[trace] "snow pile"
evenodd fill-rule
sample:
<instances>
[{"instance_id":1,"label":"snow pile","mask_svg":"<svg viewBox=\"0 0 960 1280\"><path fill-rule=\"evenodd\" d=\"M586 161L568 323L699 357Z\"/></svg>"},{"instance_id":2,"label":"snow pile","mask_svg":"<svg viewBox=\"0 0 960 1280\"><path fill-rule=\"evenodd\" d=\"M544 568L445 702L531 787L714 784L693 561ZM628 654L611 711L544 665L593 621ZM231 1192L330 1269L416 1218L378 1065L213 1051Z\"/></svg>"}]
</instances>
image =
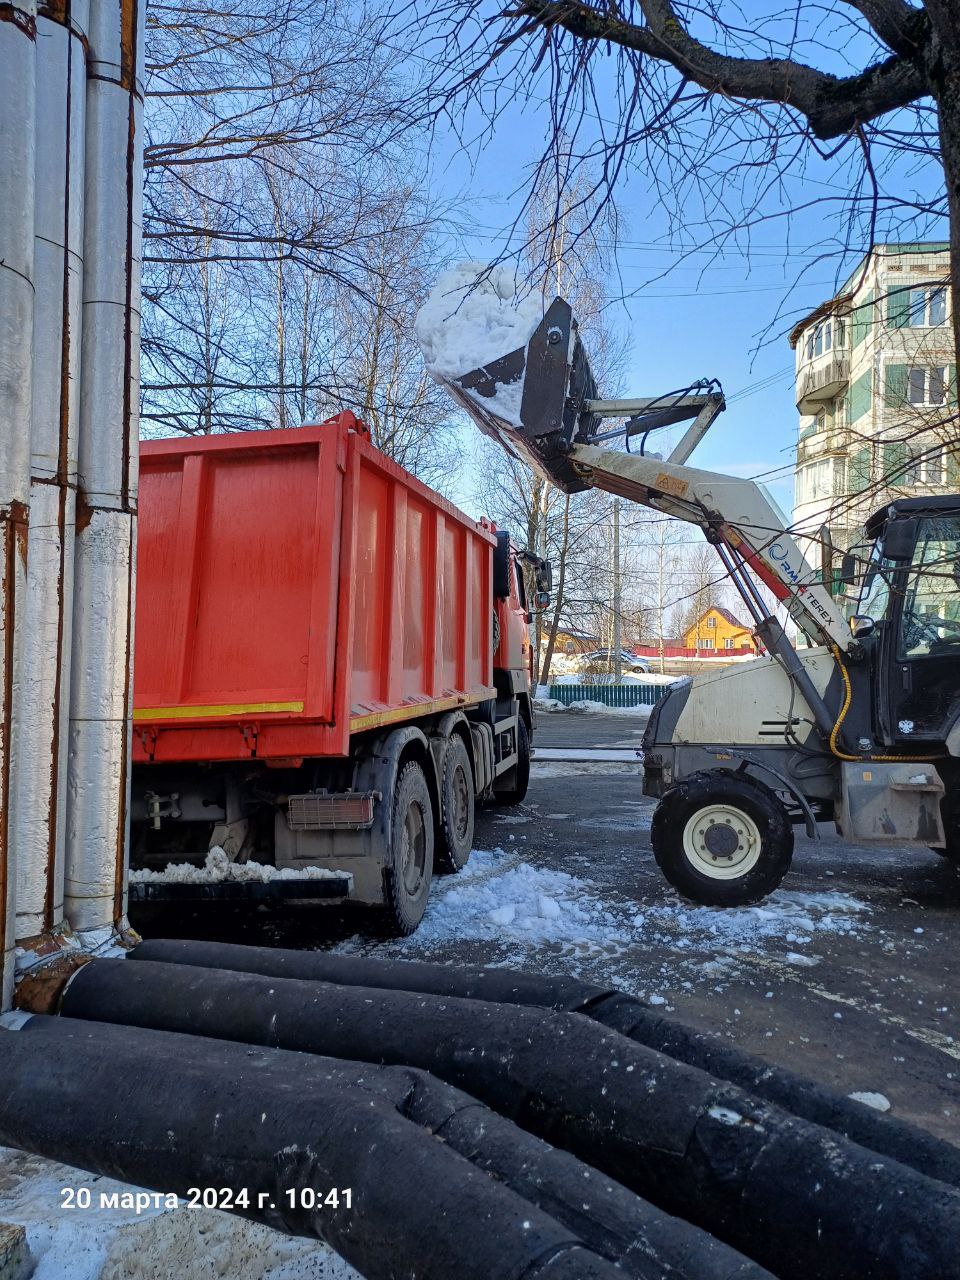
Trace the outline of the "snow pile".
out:
<instances>
[{"instance_id":1,"label":"snow pile","mask_svg":"<svg viewBox=\"0 0 960 1280\"><path fill-rule=\"evenodd\" d=\"M262 1225L210 1209L117 1208L101 1206L99 1197L136 1191L129 1186L23 1152L0 1148L0 1220L25 1227L33 1266L31 1280L149 1280L153 1277L175 1275L181 1280L207 1280L216 1276L229 1276L236 1280L360 1280L358 1273L323 1244L287 1236ZM91 1209L62 1209L64 1187L91 1189Z\"/></svg>"},{"instance_id":2,"label":"snow pile","mask_svg":"<svg viewBox=\"0 0 960 1280\"><path fill-rule=\"evenodd\" d=\"M296 868L282 868L250 861L243 863L232 862L222 847L214 847L207 855L204 865L199 867L186 863L171 863L161 872L144 869L130 870L130 883L168 883L201 884L231 882L264 882L284 880L340 878L344 873L310 865Z\"/></svg>"},{"instance_id":3,"label":"snow pile","mask_svg":"<svg viewBox=\"0 0 960 1280\"><path fill-rule=\"evenodd\" d=\"M408 942L413 949L426 949L455 937L459 939L486 939L534 945L549 943L570 943L590 946L625 945L629 939L607 907L591 893L590 883L563 872L518 863L500 847L492 851L474 850L467 866L443 892L434 894L418 931Z\"/></svg>"},{"instance_id":4,"label":"snow pile","mask_svg":"<svg viewBox=\"0 0 960 1280\"><path fill-rule=\"evenodd\" d=\"M610 706L604 703L588 699L579 699L566 704L568 710L584 713L599 713L611 715L627 715L647 719L652 709L650 705L640 705L628 707Z\"/></svg>"},{"instance_id":5,"label":"snow pile","mask_svg":"<svg viewBox=\"0 0 960 1280\"><path fill-rule=\"evenodd\" d=\"M455 377L480 367L525 345L543 317L543 299L538 293L521 299L516 298L517 282L515 275L504 266L490 266L477 262L464 262L444 272L416 316L414 328L428 371L438 379Z\"/></svg>"}]
</instances>

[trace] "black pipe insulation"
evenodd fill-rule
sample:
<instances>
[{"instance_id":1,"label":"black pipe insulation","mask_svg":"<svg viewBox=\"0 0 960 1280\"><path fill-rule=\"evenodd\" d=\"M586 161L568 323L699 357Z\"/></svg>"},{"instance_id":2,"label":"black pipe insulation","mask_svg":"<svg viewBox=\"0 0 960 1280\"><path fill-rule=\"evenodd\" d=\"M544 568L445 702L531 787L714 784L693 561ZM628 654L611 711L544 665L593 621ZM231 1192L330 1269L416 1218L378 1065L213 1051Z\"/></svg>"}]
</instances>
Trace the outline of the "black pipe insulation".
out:
<instances>
[{"instance_id":1,"label":"black pipe insulation","mask_svg":"<svg viewBox=\"0 0 960 1280\"><path fill-rule=\"evenodd\" d=\"M140 944L127 958L179 963L275 976L544 1007L582 1013L648 1047L735 1084L797 1116L834 1131L871 1150L898 1161L930 1177L960 1188L960 1149L914 1125L886 1116L832 1089L724 1043L718 1038L658 1013L635 996L570 978L472 966L447 966L432 964L187 940L148 940Z\"/></svg>"},{"instance_id":2,"label":"black pipe insulation","mask_svg":"<svg viewBox=\"0 0 960 1280\"><path fill-rule=\"evenodd\" d=\"M187 1196L191 1188L227 1188L248 1198L230 1211L292 1234L323 1239L370 1280L449 1280L454 1276L477 1280L615 1280L625 1273L583 1246L573 1233L399 1113L394 1105L363 1087L369 1065L337 1072L331 1086L297 1061L293 1070L278 1050L228 1049L216 1040L72 1023L38 1014L19 1031L0 1031L0 1142L145 1188ZM332 1189L340 1193L336 1204L327 1203Z\"/></svg>"},{"instance_id":3,"label":"black pipe insulation","mask_svg":"<svg viewBox=\"0 0 960 1280\"><path fill-rule=\"evenodd\" d=\"M563 1225L588 1249L618 1264L622 1276L650 1280L771 1280L770 1273L690 1224L657 1210L599 1172L529 1134L464 1093L416 1068L347 1063L315 1055L223 1041L217 1044L217 1077L229 1081L270 1073L272 1093L281 1072L290 1090L301 1096L363 1090L385 1102L398 1113ZM67 1044L65 1032L94 1046L102 1054L124 1053L130 1029L110 1024L40 1018L32 1019L24 1029L50 1037L58 1050ZM202 1069L208 1061L210 1040L202 1037L142 1029L137 1032L141 1051L151 1057L175 1052L177 1062L192 1060ZM472 1230L469 1214L465 1214L466 1231Z\"/></svg>"},{"instance_id":4,"label":"black pipe insulation","mask_svg":"<svg viewBox=\"0 0 960 1280\"><path fill-rule=\"evenodd\" d=\"M575 1154L664 1209L695 1223L787 1280L865 1280L941 1280L960 1276L960 1192L822 1129L575 1014L403 992L351 987L147 961L99 960L76 973L62 999L62 1012L69 1016L194 1033L369 1062L418 1066L459 1087L543 1138Z\"/></svg>"}]
</instances>

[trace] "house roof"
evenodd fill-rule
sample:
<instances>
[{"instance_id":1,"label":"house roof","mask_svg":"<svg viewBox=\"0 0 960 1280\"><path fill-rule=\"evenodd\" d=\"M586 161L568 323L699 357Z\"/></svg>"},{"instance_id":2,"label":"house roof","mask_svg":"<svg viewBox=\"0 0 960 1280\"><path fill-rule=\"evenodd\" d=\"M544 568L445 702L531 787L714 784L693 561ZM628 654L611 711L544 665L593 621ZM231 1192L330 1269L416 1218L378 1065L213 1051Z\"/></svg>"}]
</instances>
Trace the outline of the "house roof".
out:
<instances>
[{"instance_id":1,"label":"house roof","mask_svg":"<svg viewBox=\"0 0 960 1280\"><path fill-rule=\"evenodd\" d=\"M722 617L730 624L739 630L746 632L750 632L751 628L748 624L744 623L728 610L722 606L718 606L714 605L709 608L687 629L692 631L701 621L712 613L717 613Z\"/></svg>"}]
</instances>

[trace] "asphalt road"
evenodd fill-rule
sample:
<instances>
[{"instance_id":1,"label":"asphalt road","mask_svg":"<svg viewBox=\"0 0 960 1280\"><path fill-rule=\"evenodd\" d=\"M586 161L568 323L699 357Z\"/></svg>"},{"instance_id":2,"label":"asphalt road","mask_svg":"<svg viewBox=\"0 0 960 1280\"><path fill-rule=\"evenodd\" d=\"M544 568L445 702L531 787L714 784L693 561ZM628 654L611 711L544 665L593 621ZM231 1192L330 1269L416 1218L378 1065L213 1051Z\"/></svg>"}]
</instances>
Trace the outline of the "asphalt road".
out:
<instances>
[{"instance_id":1,"label":"asphalt road","mask_svg":"<svg viewBox=\"0 0 960 1280\"><path fill-rule=\"evenodd\" d=\"M953 957L960 921L960 873L930 850L852 847L824 826L820 843L798 834L793 868L778 893L759 906L725 912L683 904L659 874L648 842L653 803L641 795L638 765L548 763L534 764L528 798L518 809L485 809L478 814L474 854L464 873L435 880L426 918L413 938L388 941L371 932L369 912L314 912L282 928L258 926L243 938L455 963L488 963L575 974L642 994L678 1017L842 1090L883 1094L896 1113L960 1144L960 996ZM634 747L643 729L628 716L562 712L539 716L534 747Z\"/></svg>"}]
</instances>

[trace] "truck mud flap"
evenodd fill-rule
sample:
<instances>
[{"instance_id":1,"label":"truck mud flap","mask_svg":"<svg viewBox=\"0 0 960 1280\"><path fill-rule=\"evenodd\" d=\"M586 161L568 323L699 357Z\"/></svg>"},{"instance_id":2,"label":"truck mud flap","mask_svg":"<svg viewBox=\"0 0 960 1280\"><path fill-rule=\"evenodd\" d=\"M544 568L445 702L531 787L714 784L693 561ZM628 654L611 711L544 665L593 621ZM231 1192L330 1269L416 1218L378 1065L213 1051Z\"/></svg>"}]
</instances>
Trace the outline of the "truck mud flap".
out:
<instances>
[{"instance_id":1,"label":"truck mud flap","mask_svg":"<svg viewBox=\"0 0 960 1280\"><path fill-rule=\"evenodd\" d=\"M60 1011L71 1017L162 1029L374 1063L415 1066L467 1092L529 1131L580 1158L667 1212L692 1222L786 1280L851 1280L873 1275L890 1280L939 1280L960 1273L960 1192L735 1087L574 1013L369 987L354 987L149 961L100 960L83 966L67 986Z\"/></svg>"},{"instance_id":2,"label":"truck mud flap","mask_svg":"<svg viewBox=\"0 0 960 1280\"><path fill-rule=\"evenodd\" d=\"M260 973L267 976L298 978L548 1008L583 1014L652 1049L732 1083L794 1115L824 1127L930 1177L960 1188L960 1149L914 1125L877 1112L835 1090L729 1045L711 1033L699 1031L659 1012L636 997L575 979L476 966L445 966L416 961L411 962L200 941L147 939L127 957Z\"/></svg>"},{"instance_id":3,"label":"truck mud flap","mask_svg":"<svg viewBox=\"0 0 960 1280\"><path fill-rule=\"evenodd\" d=\"M352 889L352 877L348 872L342 875L319 878L280 879L264 882L259 881L198 883L157 881L132 883L129 887L129 900L131 904L194 904L198 903L283 904L292 901L339 901L350 897Z\"/></svg>"}]
</instances>

